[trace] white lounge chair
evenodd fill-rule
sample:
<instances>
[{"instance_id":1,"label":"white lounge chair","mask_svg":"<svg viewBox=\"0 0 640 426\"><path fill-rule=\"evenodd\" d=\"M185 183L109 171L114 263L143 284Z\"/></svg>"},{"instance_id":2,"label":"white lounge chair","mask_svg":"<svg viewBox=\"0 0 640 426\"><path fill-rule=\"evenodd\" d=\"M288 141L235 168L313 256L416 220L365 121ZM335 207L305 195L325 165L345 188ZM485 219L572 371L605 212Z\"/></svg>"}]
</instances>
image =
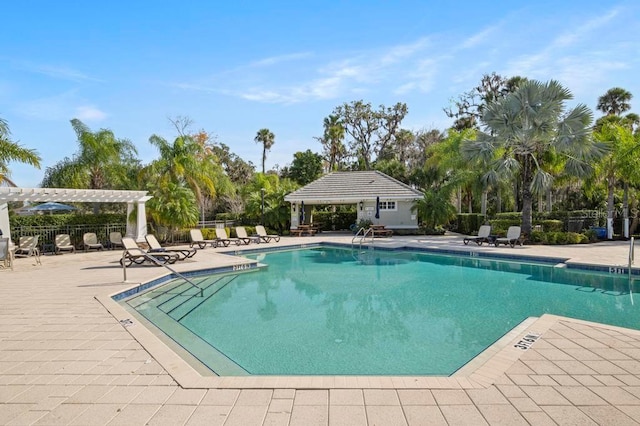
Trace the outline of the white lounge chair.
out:
<instances>
[{"instance_id":1,"label":"white lounge chair","mask_svg":"<svg viewBox=\"0 0 640 426\"><path fill-rule=\"evenodd\" d=\"M197 253L197 249L192 248L188 249L184 249L172 248L168 249L161 246L155 235L151 234L146 234L145 238L149 246L148 253L169 252L176 252L179 256L179 260L183 260L187 258L193 257Z\"/></svg>"},{"instance_id":2,"label":"white lounge chair","mask_svg":"<svg viewBox=\"0 0 640 426\"><path fill-rule=\"evenodd\" d=\"M120 248L118 247L123 247L122 240L122 236L121 232L115 231L114 232L110 232L109 237L109 245L111 249Z\"/></svg>"},{"instance_id":3,"label":"white lounge chair","mask_svg":"<svg viewBox=\"0 0 640 426\"><path fill-rule=\"evenodd\" d=\"M190 247L192 247L195 245L202 249L206 247L208 244L212 247L217 247L217 240L205 240L200 229L190 229L190 236L191 240Z\"/></svg>"},{"instance_id":4,"label":"white lounge chair","mask_svg":"<svg viewBox=\"0 0 640 426\"><path fill-rule=\"evenodd\" d=\"M236 245L240 245L244 243L238 238L232 238L227 235L226 230L225 228L215 228L215 231L218 243L222 243L225 247L228 247L232 242L236 244Z\"/></svg>"},{"instance_id":5,"label":"white lounge chair","mask_svg":"<svg viewBox=\"0 0 640 426\"><path fill-rule=\"evenodd\" d=\"M63 251L68 251L75 252L75 246L71 243L71 239L69 234L59 234L55 236L55 255L59 254Z\"/></svg>"},{"instance_id":6,"label":"white lounge chair","mask_svg":"<svg viewBox=\"0 0 640 426\"><path fill-rule=\"evenodd\" d=\"M502 238L496 238L494 245L497 247L501 244L509 245L513 248L516 244L523 245L523 242L521 238L521 226L510 226L507 232L507 236Z\"/></svg>"},{"instance_id":7,"label":"white lounge chair","mask_svg":"<svg viewBox=\"0 0 640 426\"><path fill-rule=\"evenodd\" d=\"M39 235L34 236L22 236L19 240L19 244L14 253L14 256L26 256L24 257L34 256L36 259L36 264L41 264L40 257L40 252L38 246Z\"/></svg>"},{"instance_id":8,"label":"white lounge chair","mask_svg":"<svg viewBox=\"0 0 640 426\"><path fill-rule=\"evenodd\" d=\"M267 243L274 239L277 243L280 239L280 236L276 234L267 234L267 233L263 225L257 225L255 229L257 234L260 238L263 241Z\"/></svg>"},{"instance_id":9,"label":"white lounge chair","mask_svg":"<svg viewBox=\"0 0 640 426\"><path fill-rule=\"evenodd\" d=\"M248 235L245 228L241 226L239 226L235 228L237 237L242 240L245 245L249 244L253 242L259 244L261 240L259 236L248 236Z\"/></svg>"},{"instance_id":10,"label":"white lounge chair","mask_svg":"<svg viewBox=\"0 0 640 426\"><path fill-rule=\"evenodd\" d=\"M151 253L141 249L133 239L129 237L123 237L122 242L125 250L123 256L120 260L120 264L122 265L124 259L125 266L129 266L135 263L139 265L144 263L147 261L154 263L155 265L168 263L171 264L175 263L180 257L177 252L168 251Z\"/></svg>"},{"instance_id":11,"label":"white lounge chair","mask_svg":"<svg viewBox=\"0 0 640 426\"><path fill-rule=\"evenodd\" d=\"M485 242L490 243L489 238L491 231L491 225L482 225L478 231L478 235L474 237L473 236L465 237L462 242L466 245L470 242L474 242L480 246Z\"/></svg>"},{"instance_id":12,"label":"white lounge chair","mask_svg":"<svg viewBox=\"0 0 640 426\"><path fill-rule=\"evenodd\" d=\"M83 242L84 250L87 251L93 249L99 250L103 250L104 246L97 239L97 237L95 233L85 233L83 236Z\"/></svg>"}]
</instances>

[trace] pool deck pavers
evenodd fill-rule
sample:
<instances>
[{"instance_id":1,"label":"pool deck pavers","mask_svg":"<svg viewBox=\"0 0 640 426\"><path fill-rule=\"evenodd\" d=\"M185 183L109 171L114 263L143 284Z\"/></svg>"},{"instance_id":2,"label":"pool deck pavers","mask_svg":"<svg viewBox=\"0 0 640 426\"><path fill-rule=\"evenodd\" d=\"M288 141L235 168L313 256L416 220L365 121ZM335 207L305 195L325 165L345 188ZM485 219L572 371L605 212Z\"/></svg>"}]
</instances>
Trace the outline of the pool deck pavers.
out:
<instances>
[{"instance_id":1,"label":"pool deck pavers","mask_svg":"<svg viewBox=\"0 0 640 426\"><path fill-rule=\"evenodd\" d=\"M167 354L167 348L150 338L143 346L134 336L131 324L119 322L100 301L110 295L164 274L163 268L137 267L128 268L128 282L124 284L122 269L118 266L119 251L97 252L42 256L42 265L36 265L33 258L16 259L14 272L0 268L0 424L7 425L178 425L365 425L600 424L623 425L640 424L640 331L551 316L532 319L452 377L331 377L303 378L290 377L260 378L200 378ZM625 242L604 242L592 245L568 246L481 247L463 245L459 235L436 237L398 237L376 240L375 246L410 246L566 258L575 262L625 268L630 246ZM204 249L195 258L176 265L177 270L222 266L243 261L223 254L224 249ZM351 236L322 234L311 237L282 238L277 245L308 244L323 241L351 243ZM541 336L526 350L514 349L513 343L533 329Z\"/></svg>"}]
</instances>

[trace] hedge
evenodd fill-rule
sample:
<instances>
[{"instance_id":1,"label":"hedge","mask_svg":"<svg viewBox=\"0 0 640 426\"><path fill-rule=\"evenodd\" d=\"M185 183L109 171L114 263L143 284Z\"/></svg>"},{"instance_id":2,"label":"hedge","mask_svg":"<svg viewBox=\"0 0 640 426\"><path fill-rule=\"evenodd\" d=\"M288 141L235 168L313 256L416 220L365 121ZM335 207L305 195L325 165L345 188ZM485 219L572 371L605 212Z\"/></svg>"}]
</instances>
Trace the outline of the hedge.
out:
<instances>
[{"instance_id":1,"label":"hedge","mask_svg":"<svg viewBox=\"0 0 640 426\"><path fill-rule=\"evenodd\" d=\"M478 231L481 225L483 225L485 221L485 215L480 214L476 213L468 213L464 214L457 214L457 232L469 235Z\"/></svg>"},{"instance_id":2,"label":"hedge","mask_svg":"<svg viewBox=\"0 0 640 426\"><path fill-rule=\"evenodd\" d=\"M117 223L121 223L126 224L126 214L57 214L53 215L14 216L10 218L11 228L34 226L53 226L80 225L101 225Z\"/></svg>"},{"instance_id":3,"label":"hedge","mask_svg":"<svg viewBox=\"0 0 640 426\"><path fill-rule=\"evenodd\" d=\"M313 211L313 221L322 225L321 230L325 231L338 230L346 230L350 229L350 226L356 222L357 215L356 212L341 212Z\"/></svg>"}]
</instances>

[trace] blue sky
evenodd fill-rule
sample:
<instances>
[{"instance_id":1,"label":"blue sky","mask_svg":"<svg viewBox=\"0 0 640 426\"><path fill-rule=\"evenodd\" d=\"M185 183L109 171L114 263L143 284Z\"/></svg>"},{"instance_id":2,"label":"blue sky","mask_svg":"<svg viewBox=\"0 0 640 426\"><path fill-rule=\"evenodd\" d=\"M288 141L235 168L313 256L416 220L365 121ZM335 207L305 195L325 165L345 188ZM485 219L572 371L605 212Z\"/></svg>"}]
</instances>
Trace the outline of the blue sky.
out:
<instances>
[{"instance_id":1,"label":"blue sky","mask_svg":"<svg viewBox=\"0 0 640 426\"><path fill-rule=\"evenodd\" d=\"M0 116L9 122L13 138L24 146L37 149L43 160L43 170L11 163L12 179L24 187L38 186L46 168L77 151L77 141L68 120L78 118L93 129L108 128L135 143L140 158L145 164L158 156L147 140L154 133L173 141L175 133L167 117L185 116L194 121L193 130L205 129L246 160L260 166L261 147L252 140L259 129L267 126L276 136L275 144L267 158L267 168L290 164L294 152L309 149L320 153L321 147L313 137L322 135L322 120L339 104L361 99L375 106L406 102L410 111L402 126L414 130L436 128L444 130L452 123L441 110L455 97L477 85L484 73L496 72L507 77L518 75L541 80L557 79L573 92L576 101L595 109L597 98L612 87L622 86L635 95L633 111L640 112L640 4L634 1L608 2L586 0L521 2L329 1L212 2L208 1L98 2L24 0L4 3L0 31Z\"/></svg>"}]
</instances>

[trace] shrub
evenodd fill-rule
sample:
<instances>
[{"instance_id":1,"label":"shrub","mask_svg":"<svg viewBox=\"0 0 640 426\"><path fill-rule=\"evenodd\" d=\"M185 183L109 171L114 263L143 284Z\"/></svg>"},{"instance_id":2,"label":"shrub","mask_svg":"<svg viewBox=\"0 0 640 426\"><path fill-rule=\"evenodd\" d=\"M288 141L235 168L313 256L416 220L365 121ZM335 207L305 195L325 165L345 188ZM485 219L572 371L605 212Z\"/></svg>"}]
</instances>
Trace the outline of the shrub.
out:
<instances>
[{"instance_id":1,"label":"shrub","mask_svg":"<svg viewBox=\"0 0 640 426\"><path fill-rule=\"evenodd\" d=\"M541 243L545 242L545 233L541 231L532 231L531 236L530 234L529 241L532 243Z\"/></svg>"},{"instance_id":2,"label":"shrub","mask_svg":"<svg viewBox=\"0 0 640 426\"><path fill-rule=\"evenodd\" d=\"M495 218L495 219L500 220L505 220L516 221L521 222L522 217L522 213L520 212L506 212L504 213L496 213Z\"/></svg>"},{"instance_id":3,"label":"shrub","mask_svg":"<svg viewBox=\"0 0 640 426\"><path fill-rule=\"evenodd\" d=\"M342 230L349 229L351 224L355 223L357 215L355 212L341 212L319 211L314 211L313 216L314 223L318 223L322 224L322 230Z\"/></svg>"},{"instance_id":4,"label":"shrub","mask_svg":"<svg viewBox=\"0 0 640 426\"><path fill-rule=\"evenodd\" d=\"M580 244L582 235L578 233L573 232L569 232L567 233L566 234L566 243L569 244Z\"/></svg>"},{"instance_id":5,"label":"shrub","mask_svg":"<svg viewBox=\"0 0 640 426\"><path fill-rule=\"evenodd\" d=\"M536 223L534 224L540 224L545 232L562 232L564 229L564 225L563 221L559 220L543 220Z\"/></svg>"},{"instance_id":6,"label":"shrub","mask_svg":"<svg viewBox=\"0 0 640 426\"><path fill-rule=\"evenodd\" d=\"M520 218L516 220L514 219L497 219L489 221L489 222L492 227L492 234L503 236L505 236L508 228L511 226L520 226L521 224Z\"/></svg>"},{"instance_id":7,"label":"shrub","mask_svg":"<svg viewBox=\"0 0 640 426\"><path fill-rule=\"evenodd\" d=\"M361 219L357 224L357 229L363 228L367 229L374 223L369 219Z\"/></svg>"},{"instance_id":8,"label":"shrub","mask_svg":"<svg viewBox=\"0 0 640 426\"><path fill-rule=\"evenodd\" d=\"M588 240L590 242L594 242L598 241L597 231L594 229L590 229L586 231L585 231L584 235Z\"/></svg>"},{"instance_id":9,"label":"shrub","mask_svg":"<svg viewBox=\"0 0 640 426\"><path fill-rule=\"evenodd\" d=\"M476 232L485 221L485 216L481 214L471 213L472 214L466 213L468 214L457 214L457 232L464 234L471 234Z\"/></svg>"}]
</instances>

